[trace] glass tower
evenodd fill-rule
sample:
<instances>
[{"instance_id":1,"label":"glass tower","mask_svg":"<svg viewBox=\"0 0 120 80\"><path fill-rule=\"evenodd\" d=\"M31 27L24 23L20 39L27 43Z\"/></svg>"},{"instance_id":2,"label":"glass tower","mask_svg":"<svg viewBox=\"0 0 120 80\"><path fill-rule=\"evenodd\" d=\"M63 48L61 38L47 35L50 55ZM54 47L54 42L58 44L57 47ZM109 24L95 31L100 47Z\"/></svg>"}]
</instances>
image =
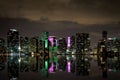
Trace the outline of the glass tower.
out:
<instances>
[{"instance_id":1,"label":"glass tower","mask_svg":"<svg viewBox=\"0 0 120 80\"><path fill-rule=\"evenodd\" d=\"M10 29L7 34L7 44L8 52L13 53L18 53L19 51L19 32L15 29Z\"/></svg>"}]
</instances>

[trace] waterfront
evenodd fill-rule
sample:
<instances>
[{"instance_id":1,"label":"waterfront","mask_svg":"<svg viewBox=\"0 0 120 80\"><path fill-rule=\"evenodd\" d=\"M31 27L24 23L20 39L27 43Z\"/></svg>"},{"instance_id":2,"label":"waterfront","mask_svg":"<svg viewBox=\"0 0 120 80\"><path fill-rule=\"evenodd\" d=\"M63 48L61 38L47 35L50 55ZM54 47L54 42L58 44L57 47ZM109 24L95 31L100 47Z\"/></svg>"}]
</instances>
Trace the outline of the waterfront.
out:
<instances>
[{"instance_id":1,"label":"waterfront","mask_svg":"<svg viewBox=\"0 0 120 80\"><path fill-rule=\"evenodd\" d=\"M120 71L112 72L108 72L108 78L102 78L102 73L98 66L96 61L93 59L89 62L91 63L90 72L88 76L84 76L82 75L76 76L75 73L68 73L67 70L63 71L55 70L57 71L53 73L49 73L49 77L47 77L43 76L43 74L40 69L40 63L38 63L39 57L37 60L35 56L34 57L32 56L26 56L18 58L20 57L18 56L13 56L15 57L11 56L7 57L3 56L5 57L0 56L1 62L5 63L6 64L1 64L0 67L3 65L4 65L0 72L0 80L10 80L10 78L11 77L10 74L12 74L12 77L17 77L18 79L11 79L12 80L16 80L20 79L18 80L64 80L62 79L67 80L103 80L101 79L105 80L108 79L106 80L111 80L116 79L114 80L119 80L120 72ZM15 61L12 61L13 60Z\"/></svg>"}]
</instances>

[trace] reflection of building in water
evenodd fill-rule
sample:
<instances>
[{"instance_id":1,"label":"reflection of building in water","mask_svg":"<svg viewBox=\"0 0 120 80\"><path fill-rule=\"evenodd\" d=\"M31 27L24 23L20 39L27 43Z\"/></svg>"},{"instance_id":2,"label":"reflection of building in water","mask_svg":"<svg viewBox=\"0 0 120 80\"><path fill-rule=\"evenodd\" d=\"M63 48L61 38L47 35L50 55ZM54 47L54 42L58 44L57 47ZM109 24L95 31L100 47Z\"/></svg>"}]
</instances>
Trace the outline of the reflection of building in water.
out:
<instances>
[{"instance_id":1,"label":"reflection of building in water","mask_svg":"<svg viewBox=\"0 0 120 80\"><path fill-rule=\"evenodd\" d=\"M20 67L20 71L23 72L28 72L29 70L29 65L30 61L29 60L29 56L23 56L25 57L21 57Z\"/></svg>"},{"instance_id":2,"label":"reflection of building in water","mask_svg":"<svg viewBox=\"0 0 120 80\"><path fill-rule=\"evenodd\" d=\"M18 53L19 51L19 32L15 29L10 29L7 34L7 44L8 52Z\"/></svg>"},{"instance_id":3,"label":"reflection of building in water","mask_svg":"<svg viewBox=\"0 0 120 80\"><path fill-rule=\"evenodd\" d=\"M6 51L5 44L5 40L1 38L0 39L0 53L5 53Z\"/></svg>"},{"instance_id":4,"label":"reflection of building in water","mask_svg":"<svg viewBox=\"0 0 120 80\"><path fill-rule=\"evenodd\" d=\"M9 80L11 80L15 79L15 80L19 78L19 60L18 62L19 58L17 56L15 57L8 57L8 66L7 67Z\"/></svg>"},{"instance_id":5,"label":"reflection of building in water","mask_svg":"<svg viewBox=\"0 0 120 80\"><path fill-rule=\"evenodd\" d=\"M76 33L76 42L75 40L76 44L76 75L80 75L80 74L84 75L88 75L89 73L89 72L90 64L89 66L90 63L88 59L88 57L86 57L87 53L87 52L89 49L90 43L89 34L87 33Z\"/></svg>"},{"instance_id":6,"label":"reflection of building in water","mask_svg":"<svg viewBox=\"0 0 120 80\"><path fill-rule=\"evenodd\" d=\"M38 71L38 66L37 57L29 57L30 64L29 62L30 71Z\"/></svg>"},{"instance_id":7,"label":"reflection of building in water","mask_svg":"<svg viewBox=\"0 0 120 80\"><path fill-rule=\"evenodd\" d=\"M0 71L4 70L5 68L6 56L0 56Z\"/></svg>"},{"instance_id":8,"label":"reflection of building in water","mask_svg":"<svg viewBox=\"0 0 120 80\"><path fill-rule=\"evenodd\" d=\"M23 57L21 57L20 67L20 71L23 72L36 71L38 71L38 61L37 57L25 56Z\"/></svg>"},{"instance_id":9,"label":"reflection of building in water","mask_svg":"<svg viewBox=\"0 0 120 80\"><path fill-rule=\"evenodd\" d=\"M107 77L107 71L115 71L120 70L120 39L118 38L107 38L107 32L105 31L103 31L103 36L101 40L99 40L97 48L97 57L98 61L97 59L98 63L98 66L100 66L102 70L102 73L103 77Z\"/></svg>"},{"instance_id":10,"label":"reflection of building in water","mask_svg":"<svg viewBox=\"0 0 120 80\"><path fill-rule=\"evenodd\" d=\"M116 38L108 38L107 42L106 42L108 54L108 60L107 58L108 62L108 67L111 69L118 69L118 68L120 65L120 39Z\"/></svg>"}]
</instances>

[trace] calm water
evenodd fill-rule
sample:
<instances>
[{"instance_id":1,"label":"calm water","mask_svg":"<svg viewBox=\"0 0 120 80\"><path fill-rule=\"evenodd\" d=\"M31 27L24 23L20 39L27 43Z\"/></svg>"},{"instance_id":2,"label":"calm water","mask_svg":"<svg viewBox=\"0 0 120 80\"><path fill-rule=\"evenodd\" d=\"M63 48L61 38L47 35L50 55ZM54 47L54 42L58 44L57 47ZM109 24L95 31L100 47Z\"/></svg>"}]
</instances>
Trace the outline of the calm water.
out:
<instances>
[{"instance_id":1,"label":"calm water","mask_svg":"<svg viewBox=\"0 0 120 80\"><path fill-rule=\"evenodd\" d=\"M28 80L29 79L29 80L46 80L43 78L43 72L41 70L44 65L43 63L43 60L41 59L41 57L38 56L28 56L28 55L23 55L24 56L14 55L14 56L0 56L0 80ZM101 76L101 71L98 69L97 62L95 62L93 61L91 62L91 72L90 72L90 75L88 76L89 78L86 77L86 80L89 80L91 78L91 80L94 78L94 75L96 77L96 76ZM61 78L59 75L64 74L64 75L61 76L67 75L68 76L70 77L69 75L71 75L71 79L73 80L74 78L78 78L78 77L74 77L69 73L69 75L67 75L65 72L63 72L62 73L60 72L60 73L57 73L51 76L52 79L51 80L54 80L53 78L56 78L56 80L58 80L57 77L60 77ZM111 80L111 79L116 78L116 80L120 80L118 79L119 77L118 76L120 76L120 72L114 73L112 72L112 75L111 72L109 74L111 78L108 79ZM98 79L96 78L94 80L96 80L96 79L99 80L100 77ZM79 77L79 78L81 78L81 80L82 80L82 77ZM68 77L66 77L67 79ZM59 75L56 74L59 74ZM65 78L65 77L62 77ZM56 76L57 75L57 77ZM26 76L28 76L26 77ZM114 76L113 75L114 75ZM117 76L117 77L116 76ZM73 78L73 79L72 78ZM84 80L85 80L85 79Z\"/></svg>"},{"instance_id":2,"label":"calm water","mask_svg":"<svg viewBox=\"0 0 120 80\"><path fill-rule=\"evenodd\" d=\"M24 55L24 56L15 55L13 56L0 56L0 80L6 80L4 79L11 80L18 80L20 75L20 73L24 73L31 72L38 73L38 71L40 75L40 70L43 65L42 62L41 58L37 56L36 57L34 56L30 56L26 55L28 56ZM1 79L2 74L4 77L7 77L5 78L3 78Z\"/></svg>"}]
</instances>

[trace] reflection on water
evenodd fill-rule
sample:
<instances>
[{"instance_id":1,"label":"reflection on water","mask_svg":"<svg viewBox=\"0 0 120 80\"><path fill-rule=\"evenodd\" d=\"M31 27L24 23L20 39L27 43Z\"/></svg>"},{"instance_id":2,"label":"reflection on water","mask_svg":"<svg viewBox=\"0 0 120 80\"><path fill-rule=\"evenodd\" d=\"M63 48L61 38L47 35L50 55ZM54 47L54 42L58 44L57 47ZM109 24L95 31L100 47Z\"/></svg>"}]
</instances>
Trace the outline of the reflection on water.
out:
<instances>
[{"instance_id":1,"label":"reflection on water","mask_svg":"<svg viewBox=\"0 0 120 80\"><path fill-rule=\"evenodd\" d=\"M9 79L10 80L18 80L19 78L19 73L22 72L38 72L42 66L43 66L41 61L42 61L39 56L33 56L35 57L26 55L22 56L17 55L13 56L14 55L10 56L7 56L3 55L1 56L0 57L0 71L4 71L7 70L8 74L7 75Z\"/></svg>"},{"instance_id":2,"label":"reflection on water","mask_svg":"<svg viewBox=\"0 0 120 80\"><path fill-rule=\"evenodd\" d=\"M6 57L4 56L0 56L0 71L4 70L5 68Z\"/></svg>"},{"instance_id":3,"label":"reflection on water","mask_svg":"<svg viewBox=\"0 0 120 80\"><path fill-rule=\"evenodd\" d=\"M7 61L8 67L7 65L8 76L10 80L13 78L16 79L19 77L19 66L18 57L17 56L15 57L8 57L8 63Z\"/></svg>"}]
</instances>

